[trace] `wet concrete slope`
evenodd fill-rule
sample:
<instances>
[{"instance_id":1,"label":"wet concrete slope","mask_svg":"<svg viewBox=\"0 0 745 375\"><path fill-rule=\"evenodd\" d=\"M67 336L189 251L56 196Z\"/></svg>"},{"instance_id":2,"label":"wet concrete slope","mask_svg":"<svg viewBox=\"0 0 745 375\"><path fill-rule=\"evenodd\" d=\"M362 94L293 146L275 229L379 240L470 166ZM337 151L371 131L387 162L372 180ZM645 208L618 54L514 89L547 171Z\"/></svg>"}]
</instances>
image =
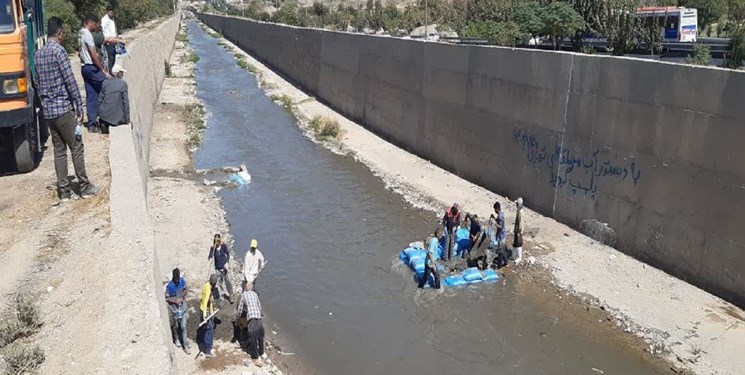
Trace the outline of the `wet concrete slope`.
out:
<instances>
[{"instance_id":1,"label":"wet concrete slope","mask_svg":"<svg viewBox=\"0 0 745 375\"><path fill-rule=\"evenodd\" d=\"M385 189L383 183L362 165L347 157L336 155L307 140L299 131L291 114L269 100L257 87L254 76L237 67L232 56L193 23L189 27L190 43L200 57L196 72L198 95L210 113L201 149L196 153L196 168L210 168L247 163L253 182L244 188L220 191L239 254L256 238L269 263L257 286L266 312L299 348L295 350L322 375L410 374L594 374L593 368L603 369L606 374L655 374L651 366L623 348L611 345L605 339L576 328L578 324L535 301L519 295L511 281L469 289L417 292L409 271L402 267L396 256L403 245L432 231L436 220L430 213L411 207L400 196Z\"/></svg>"},{"instance_id":2,"label":"wet concrete slope","mask_svg":"<svg viewBox=\"0 0 745 375\"><path fill-rule=\"evenodd\" d=\"M491 47L454 45L284 26L213 15L199 15L211 26L346 116L405 149L483 187L507 197L524 196L528 207L568 224L602 241L608 231L592 224L596 220L612 227L615 246L628 254L739 305L745 307L745 233L739 229L745 224L745 211L731 209L735 204L745 202L745 172L741 165L745 152L738 144L744 133L745 109L739 102L745 79L743 72L615 57Z\"/></svg>"}]
</instances>

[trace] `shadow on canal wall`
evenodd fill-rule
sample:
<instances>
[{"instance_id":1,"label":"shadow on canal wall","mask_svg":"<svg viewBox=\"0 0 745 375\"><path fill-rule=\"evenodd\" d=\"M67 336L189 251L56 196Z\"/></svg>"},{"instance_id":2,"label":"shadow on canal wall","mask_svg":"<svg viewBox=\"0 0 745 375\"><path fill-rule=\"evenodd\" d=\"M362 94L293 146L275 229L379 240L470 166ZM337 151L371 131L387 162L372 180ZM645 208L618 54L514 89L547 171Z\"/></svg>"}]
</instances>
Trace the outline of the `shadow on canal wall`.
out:
<instances>
[{"instance_id":1,"label":"shadow on canal wall","mask_svg":"<svg viewBox=\"0 0 745 375\"><path fill-rule=\"evenodd\" d=\"M471 181L507 197L525 197L528 207L578 228L593 222L606 223L613 230L592 230L613 234L616 248L739 305L745 307L745 231L745 211L731 209L745 202L744 148L738 145L745 134L745 107L739 104L745 73L733 71L622 58L506 48L456 45L292 27L201 13L199 18L217 31L341 113L397 145Z\"/></svg>"}]
</instances>

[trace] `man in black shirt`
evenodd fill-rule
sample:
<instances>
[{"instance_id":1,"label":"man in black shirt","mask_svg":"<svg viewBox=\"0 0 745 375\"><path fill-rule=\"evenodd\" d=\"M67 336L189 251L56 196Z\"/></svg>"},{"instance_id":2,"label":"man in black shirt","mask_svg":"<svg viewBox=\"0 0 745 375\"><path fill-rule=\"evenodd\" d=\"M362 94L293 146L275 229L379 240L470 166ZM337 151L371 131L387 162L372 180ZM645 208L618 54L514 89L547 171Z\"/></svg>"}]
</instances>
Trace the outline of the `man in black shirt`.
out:
<instances>
[{"instance_id":1,"label":"man in black shirt","mask_svg":"<svg viewBox=\"0 0 745 375\"><path fill-rule=\"evenodd\" d=\"M232 284L228 275L228 271L227 266L230 259L230 254L226 245L222 243L220 234L215 234L213 241L213 245L210 249L208 259L214 259L214 266L217 274L219 275L220 279L217 284L220 298L227 297L227 299L232 305L232 295L233 291ZM224 285L224 289L220 287Z\"/></svg>"}]
</instances>

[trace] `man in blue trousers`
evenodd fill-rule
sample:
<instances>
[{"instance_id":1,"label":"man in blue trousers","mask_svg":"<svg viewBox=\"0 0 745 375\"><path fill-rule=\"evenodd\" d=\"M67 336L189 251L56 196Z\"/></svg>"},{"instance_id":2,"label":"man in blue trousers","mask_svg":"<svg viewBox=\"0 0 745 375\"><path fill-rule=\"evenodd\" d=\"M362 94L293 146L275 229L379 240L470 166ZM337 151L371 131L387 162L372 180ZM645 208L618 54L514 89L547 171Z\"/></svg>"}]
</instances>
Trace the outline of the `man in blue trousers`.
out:
<instances>
[{"instance_id":1,"label":"man in blue trousers","mask_svg":"<svg viewBox=\"0 0 745 375\"><path fill-rule=\"evenodd\" d=\"M103 81L111 77L106 66L105 68L99 58L92 33L98 26L100 21L97 16L89 15L84 18L83 27L80 31L80 47L81 73L85 84L86 100L86 108L88 121L87 126L89 132L98 132L97 122L98 120L98 97L102 87Z\"/></svg>"}]
</instances>

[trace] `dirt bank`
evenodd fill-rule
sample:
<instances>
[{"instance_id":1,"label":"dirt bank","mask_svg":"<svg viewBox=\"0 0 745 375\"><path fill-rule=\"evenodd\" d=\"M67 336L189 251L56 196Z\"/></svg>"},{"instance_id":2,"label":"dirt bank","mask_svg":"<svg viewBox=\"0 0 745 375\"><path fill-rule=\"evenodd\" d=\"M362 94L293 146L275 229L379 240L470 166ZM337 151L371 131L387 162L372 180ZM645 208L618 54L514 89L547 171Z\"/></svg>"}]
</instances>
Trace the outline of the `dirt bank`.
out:
<instances>
[{"instance_id":1,"label":"dirt bank","mask_svg":"<svg viewBox=\"0 0 745 375\"><path fill-rule=\"evenodd\" d=\"M110 138L104 135L83 133L88 177L103 190L97 197L86 200L76 200L60 205L56 196L53 153L50 139L38 168L30 173L0 177L0 239L4 245L0 252L3 258L0 268L3 281L0 291L0 304L4 312L2 324L7 323L8 310L13 308L11 293L20 292L27 296L38 309L42 325L38 333L18 340L12 345L38 346L44 353L45 360L40 366L39 373L60 373L85 374L127 372L150 373L170 373L172 368L168 353L164 346L159 319L149 319L137 293L146 291L147 282L130 283L116 276L130 266L147 271L151 266L118 257L116 252L126 252L132 243L112 243L111 200ZM140 51L141 40L160 31L163 19L146 24L126 34L133 55ZM71 56L74 71L82 95L84 91L77 57Z\"/></svg>"},{"instance_id":2,"label":"dirt bank","mask_svg":"<svg viewBox=\"0 0 745 375\"><path fill-rule=\"evenodd\" d=\"M525 282L545 287L557 286L555 295L566 297L602 314L600 326L610 326L612 330L598 331L615 333L622 340L627 340L638 350L662 359L676 372L687 370L700 374L745 374L745 360L736 354L745 349L745 342L741 338L745 331L745 313L716 297L595 241L556 221L527 210L525 219L529 234L526 256L534 256L537 266L549 277L528 277ZM318 141L334 151L350 155L367 166L385 181L388 187L400 193L417 206L439 212L457 200L466 210L487 216L494 201L502 201L510 227L514 218L514 205L507 199L468 182L396 147L334 112L296 88L255 59L239 50L230 41L222 40L223 44L245 60L246 69L258 75L258 80L268 96L295 113L307 134L312 135L315 131L311 130L313 119L334 119L340 126L340 141ZM529 274L525 269L517 269L516 274Z\"/></svg>"},{"instance_id":3,"label":"dirt bank","mask_svg":"<svg viewBox=\"0 0 745 375\"><path fill-rule=\"evenodd\" d=\"M180 374L213 373L236 374L282 374L281 367L288 373L304 373L297 360L278 355L281 347L275 343L270 323L264 322L268 337L266 344L271 363L258 368L249 361L247 353L236 343L230 343L232 336L232 323L235 306L225 302L221 303L219 316L223 322L216 330L215 351L217 357L210 359L201 356L196 361L197 347L194 341L198 319L198 298L201 287L207 280L213 269L206 256L214 233L221 233L229 247L232 242L220 199L214 193L215 186L205 186L203 181L206 176L195 171L192 159L192 151L198 144L204 116L196 94L193 72L195 66L188 48L185 32L181 31L170 61L171 76L166 78L160 97L152 134L150 172L148 187L148 210L153 227L160 266L159 273L163 285L167 282L174 267L180 268L189 286L189 305L193 307L190 311L188 337L191 344L191 356L174 347L176 365ZM230 263L231 277L235 290L234 299L238 298L240 287L240 261L233 256Z\"/></svg>"}]
</instances>

